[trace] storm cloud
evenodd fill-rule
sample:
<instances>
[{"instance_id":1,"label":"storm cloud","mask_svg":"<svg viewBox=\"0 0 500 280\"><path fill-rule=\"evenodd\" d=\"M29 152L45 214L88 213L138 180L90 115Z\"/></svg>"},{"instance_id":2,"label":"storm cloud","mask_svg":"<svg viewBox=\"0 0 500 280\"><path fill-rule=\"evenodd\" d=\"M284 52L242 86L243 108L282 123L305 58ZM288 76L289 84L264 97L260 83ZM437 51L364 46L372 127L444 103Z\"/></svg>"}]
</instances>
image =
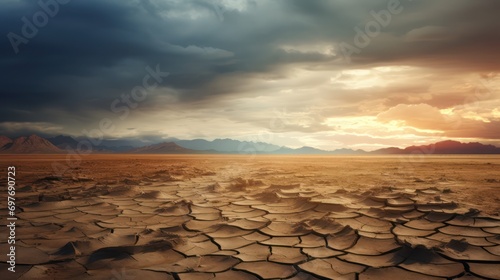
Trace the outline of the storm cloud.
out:
<instances>
[{"instance_id":1,"label":"storm cloud","mask_svg":"<svg viewBox=\"0 0 500 280\"><path fill-rule=\"evenodd\" d=\"M500 46L498 15L500 2L492 0L399 1L391 0L361 1L325 0L303 1L238 0L233 1L157 0L105 1L7 0L2 3L0 33L4 35L0 50L2 105L0 113L0 133L15 134L15 128L26 124L22 131L45 124L55 133L78 135L81 129L93 125L104 117L114 117L111 104L143 83L148 67L169 73L113 134L117 137L135 136L153 131L181 137L242 137L268 130L275 110L285 110L286 125L281 132L289 133L290 142L319 143L321 139L334 138L339 129L328 125L335 118L389 116L404 122L408 116L394 113L398 106L416 104L431 106L433 115L447 109L465 119L473 114L464 109L465 104L481 102L494 103L498 100L498 50ZM467 121L467 127L462 130L437 125L443 136L499 140L499 133L475 133ZM497 129L498 116L492 107L489 114L484 112L473 121L489 123L485 129ZM477 81L487 81L491 94L486 97L471 99ZM51 5L58 9L42 27L36 27L37 15ZM27 21L38 29L33 38L27 38L23 32ZM436 129L436 125L416 120L418 129ZM398 8L398 13L391 12L390 6ZM377 23L380 29L369 28ZM130 131L127 127L143 128ZM321 146L329 145L325 139Z\"/></svg>"}]
</instances>

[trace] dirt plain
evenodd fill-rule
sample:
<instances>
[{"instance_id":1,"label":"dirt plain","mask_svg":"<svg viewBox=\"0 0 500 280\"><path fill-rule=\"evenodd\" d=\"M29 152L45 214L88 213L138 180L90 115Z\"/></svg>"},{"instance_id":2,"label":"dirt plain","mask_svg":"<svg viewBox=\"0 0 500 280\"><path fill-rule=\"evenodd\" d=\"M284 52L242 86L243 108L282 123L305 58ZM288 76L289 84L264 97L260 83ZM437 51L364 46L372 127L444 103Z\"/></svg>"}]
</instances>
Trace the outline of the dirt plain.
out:
<instances>
[{"instance_id":1,"label":"dirt plain","mask_svg":"<svg viewBox=\"0 0 500 280\"><path fill-rule=\"evenodd\" d=\"M152 279L467 279L500 279L500 156L461 155L457 156L289 156L237 155L90 155L68 162L65 155L3 155L0 159L1 183L6 186L7 166L16 166L16 273L7 272L7 233L3 230L0 237L0 275L2 279L139 279L145 277ZM72 167L62 175L54 173L53 163ZM7 194L5 189L1 196L5 222Z\"/></svg>"}]
</instances>

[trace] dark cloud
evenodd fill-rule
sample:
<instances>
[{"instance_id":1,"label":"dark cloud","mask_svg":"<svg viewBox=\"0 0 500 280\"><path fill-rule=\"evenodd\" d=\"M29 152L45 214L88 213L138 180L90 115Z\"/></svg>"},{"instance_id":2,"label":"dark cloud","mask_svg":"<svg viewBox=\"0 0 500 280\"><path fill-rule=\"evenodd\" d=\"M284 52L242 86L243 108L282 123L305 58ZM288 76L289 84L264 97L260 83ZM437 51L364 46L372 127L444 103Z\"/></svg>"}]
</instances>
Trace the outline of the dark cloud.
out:
<instances>
[{"instance_id":1,"label":"dark cloud","mask_svg":"<svg viewBox=\"0 0 500 280\"><path fill-rule=\"evenodd\" d=\"M145 67L159 65L162 70L170 73L154 96L142 104L142 110L160 108L161 95L167 92L177 92L176 102L184 103L182 108L189 110L190 106L207 106L224 98L256 94L253 88L244 81L274 79L286 76L286 66L300 65L313 71L325 71L381 65L413 65L445 70L486 72L499 70L497 51L500 47L498 16L500 2L491 0L401 1L402 13L391 16L391 20L361 53L353 55L351 65L339 59L338 46L342 42L353 44L356 34L354 27L362 28L374 19L370 12L378 12L387 8L388 0L347 1L327 0L234 1L231 6L218 1L173 0L101 1L96 0L74 1L59 6L59 12L47 22L28 43L19 45L19 53L15 54L7 36L10 31L22 36L22 16L32 20L35 13L42 9L35 1L22 1L8 0L3 3L0 12L0 33L4 35L0 50L0 83L2 94L2 109L0 113L0 122L33 122L80 125L97 121L115 99L140 84L146 72ZM346 108L367 99L381 99L388 107L402 103L421 103L420 99L411 100L399 92L424 92L425 86L417 85L413 87L371 92L357 91L357 95L341 95L327 98L343 102ZM440 94L431 98L431 105L436 106L452 99ZM306 50L311 45L331 46L332 53ZM450 105L460 103L463 97L456 101L450 101ZM323 125L316 124L317 129L326 129Z\"/></svg>"}]
</instances>

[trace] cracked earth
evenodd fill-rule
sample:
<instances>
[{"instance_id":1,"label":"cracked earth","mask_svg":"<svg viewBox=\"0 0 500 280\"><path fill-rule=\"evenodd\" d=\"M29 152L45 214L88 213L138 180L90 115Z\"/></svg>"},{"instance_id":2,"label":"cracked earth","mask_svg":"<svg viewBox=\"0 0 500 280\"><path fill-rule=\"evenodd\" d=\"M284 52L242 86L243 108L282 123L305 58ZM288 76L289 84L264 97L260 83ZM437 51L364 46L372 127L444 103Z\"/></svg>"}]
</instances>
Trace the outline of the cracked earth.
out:
<instances>
[{"instance_id":1,"label":"cracked earth","mask_svg":"<svg viewBox=\"0 0 500 280\"><path fill-rule=\"evenodd\" d=\"M110 156L98 155L88 157L62 177L52 175L50 164L65 158L54 156L41 156L35 161L28 156L1 159L1 167L16 164L19 179L16 197L18 204L16 273L7 272L6 254L8 247L6 234L2 232L0 274L2 279L44 279L65 278L88 279L307 279L500 279L500 258L499 175L500 157L436 157L417 162L404 161L396 157L300 157L198 156Z\"/></svg>"}]
</instances>

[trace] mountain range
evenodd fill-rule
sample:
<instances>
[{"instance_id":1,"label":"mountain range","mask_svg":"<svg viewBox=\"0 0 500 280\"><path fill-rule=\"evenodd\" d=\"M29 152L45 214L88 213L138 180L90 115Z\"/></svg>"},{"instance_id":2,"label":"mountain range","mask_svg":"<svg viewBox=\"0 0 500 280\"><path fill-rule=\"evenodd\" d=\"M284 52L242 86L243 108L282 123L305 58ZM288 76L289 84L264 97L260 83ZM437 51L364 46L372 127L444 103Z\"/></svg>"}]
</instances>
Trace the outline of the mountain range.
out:
<instances>
[{"instance_id":1,"label":"mountain range","mask_svg":"<svg viewBox=\"0 0 500 280\"><path fill-rule=\"evenodd\" d=\"M410 146L403 149L391 147L392 148L385 148L377 150L371 153L382 154L413 154L417 153L440 154L500 154L500 148L492 145L485 145L477 142L463 143L457 141L447 140L433 144L418 146Z\"/></svg>"},{"instance_id":2,"label":"mountain range","mask_svg":"<svg viewBox=\"0 0 500 280\"><path fill-rule=\"evenodd\" d=\"M101 140L99 145L92 147L94 152L124 152L136 148L137 144L130 141L110 140ZM76 150L80 141L81 140L85 140L84 138L80 139L76 139L70 136L59 135L59 136L52 137L46 139L54 145L59 148L63 150Z\"/></svg>"},{"instance_id":3,"label":"mountain range","mask_svg":"<svg viewBox=\"0 0 500 280\"><path fill-rule=\"evenodd\" d=\"M144 154L187 154L200 153L200 151L193 150L182 147L172 142L165 142L163 143L155 144L129 150L127 153Z\"/></svg>"},{"instance_id":4,"label":"mountain range","mask_svg":"<svg viewBox=\"0 0 500 280\"><path fill-rule=\"evenodd\" d=\"M306 146L297 149L260 142L241 141L230 139L217 139L209 141L203 139L185 140L174 139L171 141L136 147L130 144L135 142L123 140L105 140L101 142L106 144L93 147L93 152L100 153L123 153L146 154L267 154L288 155L299 154L322 155L338 155L345 154L360 155L421 154L500 154L500 148L492 145L487 145L476 142L466 143L449 140L438 142L434 144L407 147L402 149L395 147L384 148L368 152L363 150L343 149L328 151ZM11 139L5 136L0 136L0 153L19 154L51 154L66 153L77 149L79 140L69 136L60 135L55 137L45 138L35 135Z\"/></svg>"},{"instance_id":5,"label":"mountain range","mask_svg":"<svg viewBox=\"0 0 500 280\"><path fill-rule=\"evenodd\" d=\"M227 153L232 153L240 151L252 152L255 151L262 153L271 153L278 150L283 147L275 145L262 142L257 142L241 141L230 139L216 139L212 141L208 141L203 139L195 139L193 140L176 140L172 141L178 145L189 149L202 151L205 150L213 150L218 152Z\"/></svg>"},{"instance_id":6,"label":"mountain range","mask_svg":"<svg viewBox=\"0 0 500 280\"><path fill-rule=\"evenodd\" d=\"M21 154L29 154L33 153L48 154L60 153L64 152L49 141L43 138L36 135L32 135L27 137L19 137L13 140L9 138L4 136L0 136L0 153Z\"/></svg>"}]
</instances>

